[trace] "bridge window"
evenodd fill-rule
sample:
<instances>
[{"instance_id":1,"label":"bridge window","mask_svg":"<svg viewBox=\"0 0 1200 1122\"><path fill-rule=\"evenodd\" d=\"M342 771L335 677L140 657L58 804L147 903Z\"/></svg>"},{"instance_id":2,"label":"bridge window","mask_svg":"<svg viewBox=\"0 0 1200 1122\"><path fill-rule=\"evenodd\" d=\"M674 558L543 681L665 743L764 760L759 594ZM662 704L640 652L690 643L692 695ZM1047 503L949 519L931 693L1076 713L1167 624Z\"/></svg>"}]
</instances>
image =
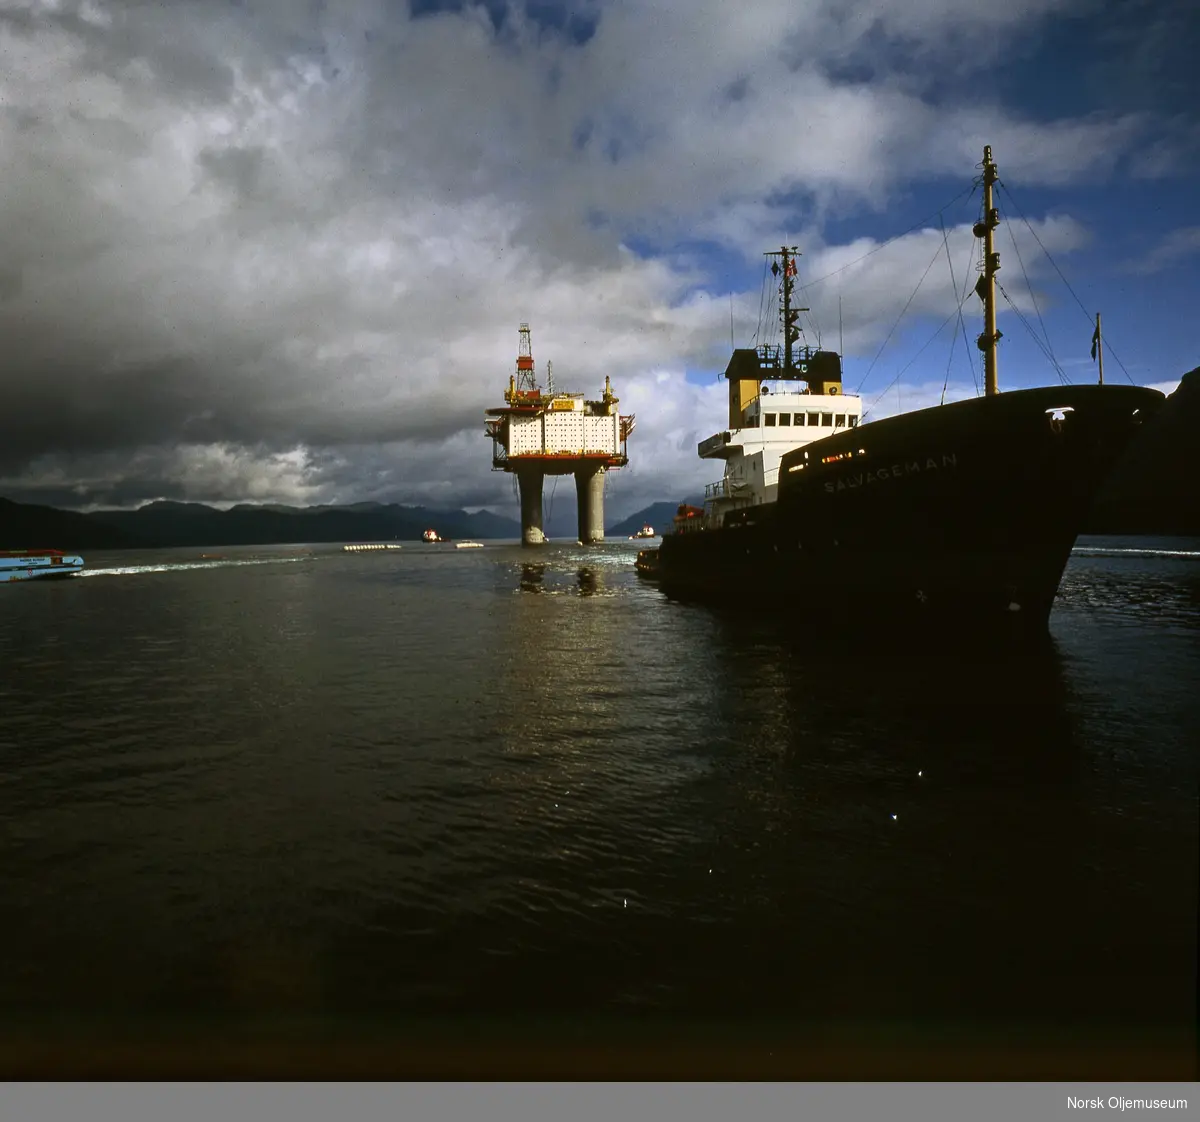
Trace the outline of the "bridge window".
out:
<instances>
[{"instance_id":1,"label":"bridge window","mask_svg":"<svg viewBox=\"0 0 1200 1122\"><path fill-rule=\"evenodd\" d=\"M790 426L791 420L791 415L788 413L780 413L778 417L778 424L781 426Z\"/></svg>"},{"instance_id":2,"label":"bridge window","mask_svg":"<svg viewBox=\"0 0 1200 1122\"><path fill-rule=\"evenodd\" d=\"M851 415L849 417L849 427L853 428L857 426L858 421L858 417Z\"/></svg>"},{"instance_id":3,"label":"bridge window","mask_svg":"<svg viewBox=\"0 0 1200 1122\"><path fill-rule=\"evenodd\" d=\"M832 427L833 423L833 417L832 413L821 413L821 422L824 427Z\"/></svg>"},{"instance_id":4,"label":"bridge window","mask_svg":"<svg viewBox=\"0 0 1200 1122\"><path fill-rule=\"evenodd\" d=\"M842 414L838 414L835 418L835 427L838 428L845 427L846 416Z\"/></svg>"},{"instance_id":5,"label":"bridge window","mask_svg":"<svg viewBox=\"0 0 1200 1122\"><path fill-rule=\"evenodd\" d=\"M820 415L816 412L808 412L808 426L818 426L819 424Z\"/></svg>"},{"instance_id":6,"label":"bridge window","mask_svg":"<svg viewBox=\"0 0 1200 1122\"><path fill-rule=\"evenodd\" d=\"M775 427L776 423L776 414L772 413L767 413L764 415L765 421L765 427Z\"/></svg>"},{"instance_id":7,"label":"bridge window","mask_svg":"<svg viewBox=\"0 0 1200 1122\"><path fill-rule=\"evenodd\" d=\"M794 416L794 424L797 426L803 426L805 423L805 413L796 413Z\"/></svg>"}]
</instances>

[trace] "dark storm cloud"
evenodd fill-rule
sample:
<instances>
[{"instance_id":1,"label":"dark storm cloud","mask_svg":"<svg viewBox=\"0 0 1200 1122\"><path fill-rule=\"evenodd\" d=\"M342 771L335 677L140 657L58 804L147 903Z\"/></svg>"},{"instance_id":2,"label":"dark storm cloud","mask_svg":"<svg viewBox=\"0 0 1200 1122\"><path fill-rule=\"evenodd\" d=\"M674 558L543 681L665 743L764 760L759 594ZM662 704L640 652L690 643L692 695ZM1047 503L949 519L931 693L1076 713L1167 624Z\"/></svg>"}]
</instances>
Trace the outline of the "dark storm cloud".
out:
<instances>
[{"instance_id":1,"label":"dark storm cloud","mask_svg":"<svg viewBox=\"0 0 1200 1122\"><path fill-rule=\"evenodd\" d=\"M1133 143L1136 122L1116 118L1026 126L997 112L935 109L884 74L876 84L841 82L780 56L776 44L803 26L811 56L842 53L872 25L936 55L943 30L991 41L1063 4L1034 0L1003 6L884 0L853 5L765 0L751 18L732 5L704 0L684 16L675 4L443 5L410 19L406 5L376 0L313 4L0 0L0 149L8 169L0 201L0 326L7 354L0 370L0 495L74 495L80 504L167 496L211 501L403 499L478 505L509 497L510 480L491 472L481 416L508 382L519 320L532 320L539 369L551 358L560 384L595 393L611 373L625 408L639 411L637 466L616 483L632 502L685 486L697 440L721 411L717 395L681 382L684 367L708 367L727 337L727 308L695 299L703 268L631 253L621 242L639 231L737 244L773 241L785 216L773 202L782 190L863 199L915 169L960 174L977 159L977 134L1001 135L1014 163L1035 166L1052 149L1056 175L1092 169ZM903 286L880 286L847 331L878 332ZM900 276L926 251L917 239L894 262Z\"/></svg>"}]
</instances>

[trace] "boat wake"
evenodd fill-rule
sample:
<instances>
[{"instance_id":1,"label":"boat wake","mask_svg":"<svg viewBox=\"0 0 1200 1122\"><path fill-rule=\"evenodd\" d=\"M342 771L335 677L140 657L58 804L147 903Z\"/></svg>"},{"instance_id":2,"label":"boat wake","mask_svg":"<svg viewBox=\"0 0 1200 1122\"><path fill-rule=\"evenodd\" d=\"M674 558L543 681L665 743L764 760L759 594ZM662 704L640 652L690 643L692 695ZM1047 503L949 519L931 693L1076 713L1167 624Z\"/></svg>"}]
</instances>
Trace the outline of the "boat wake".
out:
<instances>
[{"instance_id":1,"label":"boat wake","mask_svg":"<svg viewBox=\"0 0 1200 1122\"><path fill-rule=\"evenodd\" d=\"M282 558L248 559L227 559L193 562L163 563L147 565L106 567L85 570L77 575L83 577L134 575L227 567L298 563L312 560L312 557L286 557Z\"/></svg>"},{"instance_id":2,"label":"boat wake","mask_svg":"<svg viewBox=\"0 0 1200 1122\"><path fill-rule=\"evenodd\" d=\"M1153 548L1114 548L1086 546L1073 548L1072 556L1095 557L1118 557L1181 558L1200 559L1200 550L1176 550Z\"/></svg>"}]
</instances>

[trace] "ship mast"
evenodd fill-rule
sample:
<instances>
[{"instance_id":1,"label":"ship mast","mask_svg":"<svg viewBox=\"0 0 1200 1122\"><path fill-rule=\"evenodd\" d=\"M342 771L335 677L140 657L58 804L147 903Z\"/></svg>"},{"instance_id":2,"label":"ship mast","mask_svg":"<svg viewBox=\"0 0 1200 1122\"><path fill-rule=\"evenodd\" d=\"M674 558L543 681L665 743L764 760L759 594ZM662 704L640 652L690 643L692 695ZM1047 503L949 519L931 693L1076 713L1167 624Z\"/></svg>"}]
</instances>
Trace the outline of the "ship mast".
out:
<instances>
[{"instance_id":1,"label":"ship mast","mask_svg":"<svg viewBox=\"0 0 1200 1122\"><path fill-rule=\"evenodd\" d=\"M998 170L992 159L992 149L988 144L984 149L982 182L984 191L983 205L984 216L973 228L974 236L983 238L984 244L983 272L975 290L983 302L985 323L983 332L977 337L977 345L985 357L985 392L988 397L998 394L997 360L997 342L1003 335L996 329L995 275L999 268L999 253L994 250L994 231L999 223L998 211L993 204L993 186L998 178Z\"/></svg>"},{"instance_id":2,"label":"ship mast","mask_svg":"<svg viewBox=\"0 0 1200 1122\"><path fill-rule=\"evenodd\" d=\"M789 375L794 369L792 346L799 339L800 330L796 323L801 312L808 308L792 308L791 303L792 291L797 270L795 262L797 247L783 245L778 253L771 252L764 255L771 257L779 256L783 260L783 275L780 289L781 299L781 318L783 326L783 368L785 375ZM771 272L778 277L780 270L779 262L773 262Z\"/></svg>"}]
</instances>

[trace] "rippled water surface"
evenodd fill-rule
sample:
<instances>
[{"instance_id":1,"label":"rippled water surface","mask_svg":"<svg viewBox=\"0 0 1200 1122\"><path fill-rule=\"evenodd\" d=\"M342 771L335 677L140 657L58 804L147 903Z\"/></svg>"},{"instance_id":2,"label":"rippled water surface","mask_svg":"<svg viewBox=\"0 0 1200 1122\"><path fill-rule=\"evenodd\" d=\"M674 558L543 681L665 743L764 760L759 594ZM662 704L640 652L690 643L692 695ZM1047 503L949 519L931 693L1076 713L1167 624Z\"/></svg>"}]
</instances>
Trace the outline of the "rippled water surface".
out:
<instances>
[{"instance_id":1,"label":"rippled water surface","mask_svg":"<svg viewBox=\"0 0 1200 1122\"><path fill-rule=\"evenodd\" d=\"M832 643L774 625L774 605L808 589L748 588L744 619L669 602L632 572L634 543L524 551L510 545L460 551L439 546L350 555L330 546L87 555L89 574L63 583L0 586L0 1001L11 1010L658 1010L869 1017L1011 1014L1179 1020L1194 1010L1200 697L1200 542L1084 538L1068 569L1053 620L1053 649L1019 658Z\"/></svg>"}]
</instances>

